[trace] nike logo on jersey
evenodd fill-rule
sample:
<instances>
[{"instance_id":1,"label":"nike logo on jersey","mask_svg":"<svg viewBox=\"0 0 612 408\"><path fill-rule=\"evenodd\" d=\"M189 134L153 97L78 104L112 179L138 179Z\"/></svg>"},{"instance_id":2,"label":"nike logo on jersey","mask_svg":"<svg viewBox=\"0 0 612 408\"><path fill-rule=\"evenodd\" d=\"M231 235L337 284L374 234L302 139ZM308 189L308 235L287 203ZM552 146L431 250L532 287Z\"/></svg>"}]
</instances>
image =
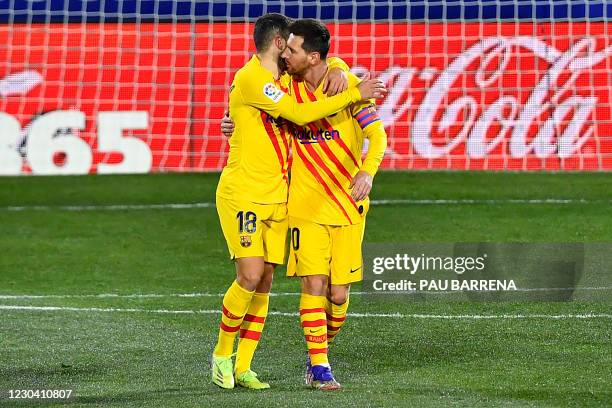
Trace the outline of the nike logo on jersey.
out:
<instances>
[{"instance_id":1,"label":"nike logo on jersey","mask_svg":"<svg viewBox=\"0 0 612 408\"><path fill-rule=\"evenodd\" d=\"M351 273L353 273L361 269L361 266L355 269L351 269L350 272Z\"/></svg>"}]
</instances>

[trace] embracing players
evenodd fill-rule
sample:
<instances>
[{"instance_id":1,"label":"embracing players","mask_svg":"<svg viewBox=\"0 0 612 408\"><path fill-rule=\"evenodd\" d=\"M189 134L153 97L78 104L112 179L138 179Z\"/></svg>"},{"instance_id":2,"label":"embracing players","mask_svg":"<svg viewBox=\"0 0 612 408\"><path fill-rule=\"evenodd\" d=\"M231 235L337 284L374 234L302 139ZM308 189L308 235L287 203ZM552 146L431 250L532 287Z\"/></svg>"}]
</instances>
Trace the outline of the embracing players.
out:
<instances>
[{"instance_id":1,"label":"embracing players","mask_svg":"<svg viewBox=\"0 0 612 408\"><path fill-rule=\"evenodd\" d=\"M349 300L350 283L362 280L361 245L369 202L368 197L374 176L383 157L386 146L386 134L372 102L353 103L338 113L303 126L287 124L293 139L293 154L295 158L292 166L289 193L290 254L287 275L302 277L302 293L300 301L300 316L309 355L305 382L316 388L326 390L340 389L340 385L333 376L328 357L328 344L332 342L345 321ZM291 26L287 49L282 53L292 80L288 90L299 103L327 99L322 89L328 75L329 67L326 59L330 44L330 36L326 27L317 20L297 20ZM364 138L368 138L370 142L367 155L362 163L361 154ZM350 73L349 78L350 86L360 81ZM225 123L225 133L231 133L231 124Z\"/></svg>"},{"instance_id":2,"label":"embracing players","mask_svg":"<svg viewBox=\"0 0 612 408\"><path fill-rule=\"evenodd\" d=\"M350 105L380 95L386 90L380 81L372 80L356 83L346 91L320 101L300 104L288 94L289 80L279 67L279 59L286 46L290 21L280 14L268 14L255 21L254 40L257 52L246 65L237 72L230 88L229 103L230 116L235 123L235 131L231 139L228 161L222 173L216 195L216 203L222 229L231 257L235 261L236 277L223 298L222 313L218 340L211 359L212 382L224 388L233 388L235 383L247 388L256 389L269 388L268 384L260 381L250 367L254 352L261 335L267 314L272 277L275 265L283 263L286 251L289 137L277 120L281 117L302 126L335 113ZM241 339L237 347L235 368L232 359L235 340L239 332Z\"/></svg>"}]
</instances>

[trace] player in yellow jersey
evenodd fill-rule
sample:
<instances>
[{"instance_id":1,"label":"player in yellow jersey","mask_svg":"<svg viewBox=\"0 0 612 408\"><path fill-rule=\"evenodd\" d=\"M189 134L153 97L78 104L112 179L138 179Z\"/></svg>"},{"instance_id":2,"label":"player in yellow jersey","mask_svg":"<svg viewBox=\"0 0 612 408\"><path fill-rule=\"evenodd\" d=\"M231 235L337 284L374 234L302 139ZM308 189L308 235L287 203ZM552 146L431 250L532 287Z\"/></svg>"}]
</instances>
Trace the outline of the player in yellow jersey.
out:
<instances>
[{"instance_id":1,"label":"player in yellow jersey","mask_svg":"<svg viewBox=\"0 0 612 408\"><path fill-rule=\"evenodd\" d=\"M373 178L383 158L387 143L385 130L372 102L354 103L337 113L303 126L293 125L291 132L294 138L290 188L288 206L291 243L287 275L301 277L300 318L309 351L309 361L306 378L307 383L318 389L333 390L341 388L331 371L327 354L329 344L338 333L346 318L351 283L361 281L363 276L361 247ZM315 20L305 19L296 21L291 25L287 48L283 54L292 78L290 89L299 103L309 103L328 99L321 89L328 70L326 59L330 44L330 35L325 25ZM368 152L362 163L361 155L364 138L369 138ZM355 75L349 74L349 87L360 81Z\"/></svg>"},{"instance_id":2,"label":"player in yellow jersey","mask_svg":"<svg viewBox=\"0 0 612 408\"><path fill-rule=\"evenodd\" d=\"M236 279L224 295L219 336L211 360L212 382L224 388L233 388L235 383L250 389L270 388L268 384L260 381L250 367L252 358L263 328L267 314L272 277L275 265L284 263L287 226L288 158L290 138L276 120L282 117L301 125L335 113L353 103L379 95L385 90L381 82L372 80L351 87L346 91L321 101L301 105L287 94L288 76L283 76L278 62L287 42L289 20L280 14L268 14L255 21L254 40L257 52L249 62L237 72L230 88L229 103L230 116L235 121L235 134L230 140L230 150L227 164L223 171L217 188L216 203L221 225L231 257L235 261ZM232 359L235 339L239 332L241 340L238 345L235 368Z\"/></svg>"}]
</instances>

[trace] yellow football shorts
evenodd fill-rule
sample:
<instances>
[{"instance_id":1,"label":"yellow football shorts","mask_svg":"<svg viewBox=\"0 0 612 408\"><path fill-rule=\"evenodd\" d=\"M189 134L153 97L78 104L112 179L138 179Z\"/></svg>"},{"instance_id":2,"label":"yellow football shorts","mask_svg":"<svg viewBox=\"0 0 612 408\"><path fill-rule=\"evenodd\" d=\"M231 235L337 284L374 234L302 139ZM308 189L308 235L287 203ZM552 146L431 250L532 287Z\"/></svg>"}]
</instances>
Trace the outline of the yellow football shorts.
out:
<instances>
[{"instance_id":1,"label":"yellow football shorts","mask_svg":"<svg viewBox=\"0 0 612 408\"><path fill-rule=\"evenodd\" d=\"M286 259L287 245L287 232L288 226L287 207L286 203L270 204L259 204L248 201L232 200L216 196L216 205L223 233L227 243L231 259L250 257L263 257L266 263L284 264Z\"/></svg>"},{"instance_id":2,"label":"yellow football shorts","mask_svg":"<svg viewBox=\"0 0 612 408\"><path fill-rule=\"evenodd\" d=\"M342 285L363 280L362 243L365 226L365 216L360 224L338 226L324 225L294 217L289 217L290 238L290 251L287 269L287 276L298 277L313 275L327 275L330 279L330 283L336 285Z\"/></svg>"}]
</instances>

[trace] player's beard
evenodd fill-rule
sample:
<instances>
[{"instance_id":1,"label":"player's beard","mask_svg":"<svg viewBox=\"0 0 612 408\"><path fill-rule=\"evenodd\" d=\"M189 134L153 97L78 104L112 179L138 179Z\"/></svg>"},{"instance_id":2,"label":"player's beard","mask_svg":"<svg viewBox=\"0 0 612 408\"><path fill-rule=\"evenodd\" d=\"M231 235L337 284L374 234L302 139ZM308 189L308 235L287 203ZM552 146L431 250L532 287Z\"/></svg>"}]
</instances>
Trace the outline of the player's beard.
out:
<instances>
[{"instance_id":1,"label":"player's beard","mask_svg":"<svg viewBox=\"0 0 612 408\"><path fill-rule=\"evenodd\" d=\"M291 75L296 78L303 78L303 77L306 73L308 69L308 65L303 63L303 67L299 67L294 64L292 64L292 66L287 68L287 72Z\"/></svg>"}]
</instances>

